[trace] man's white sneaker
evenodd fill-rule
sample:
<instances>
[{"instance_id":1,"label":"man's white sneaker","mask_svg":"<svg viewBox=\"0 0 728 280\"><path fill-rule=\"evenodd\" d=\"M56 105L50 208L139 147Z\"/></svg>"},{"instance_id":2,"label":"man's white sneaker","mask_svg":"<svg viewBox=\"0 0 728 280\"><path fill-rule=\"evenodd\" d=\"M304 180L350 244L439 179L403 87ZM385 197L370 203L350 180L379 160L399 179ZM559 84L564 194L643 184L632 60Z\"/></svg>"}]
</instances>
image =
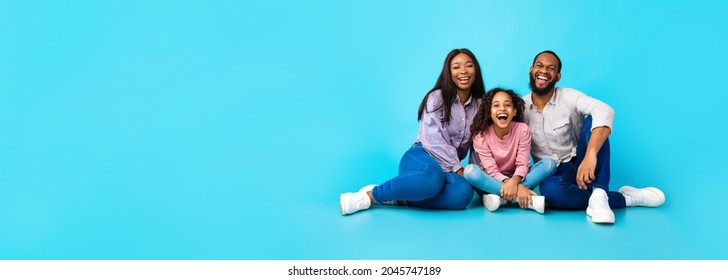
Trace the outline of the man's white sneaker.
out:
<instances>
[{"instance_id":1,"label":"man's white sneaker","mask_svg":"<svg viewBox=\"0 0 728 280\"><path fill-rule=\"evenodd\" d=\"M486 194L482 197L485 208L492 212L493 211L497 210L501 205L505 205L508 201L495 194Z\"/></svg>"},{"instance_id":2,"label":"man's white sneaker","mask_svg":"<svg viewBox=\"0 0 728 280\"><path fill-rule=\"evenodd\" d=\"M366 192L358 192L354 193L350 192L348 193L344 193L340 195L340 206L341 214L344 215L350 214L358 211L367 209L371 206L371 202L369 197Z\"/></svg>"},{"instance_id":3,"label":"man's white sneaker","mask_svg":"<svg viewBox=\"0 0 728 280\"><path fill-rule=\"evenodd\" d=\"M544 213L545 205L545 197L543 196L532 196L532 205L529 205L528 208L532 209L539 213L543 214Z\"/></svg>"},{"instance_id":4,"label":"man's white sneaker","mask_svg":"<svg viewBox=\"0 0 728 280\"><path fill-rule=\"evenodd\" d=\"M608 196L604 190L600 188L594 188L588 202L588 206L586 210L587 215L591 217L593 223L608 223L613 224L615 221L615 216L613 212L609 207Z\"/></svg>"},{"instance_id":5,"label":"man's white sneaker","mask_svg":"<svg viewBox=\"0 0 728 280\"><path fill-rule=\"evenodd\" d=\"M663 192L657 188L653 187L648 187L640 189L630 186L624 186L619 189L620 194L621 192L625 198L626 204L628 206L633 206L656 207L662 205L665 201L665 196Z\"/></svg>"}]
</instances>

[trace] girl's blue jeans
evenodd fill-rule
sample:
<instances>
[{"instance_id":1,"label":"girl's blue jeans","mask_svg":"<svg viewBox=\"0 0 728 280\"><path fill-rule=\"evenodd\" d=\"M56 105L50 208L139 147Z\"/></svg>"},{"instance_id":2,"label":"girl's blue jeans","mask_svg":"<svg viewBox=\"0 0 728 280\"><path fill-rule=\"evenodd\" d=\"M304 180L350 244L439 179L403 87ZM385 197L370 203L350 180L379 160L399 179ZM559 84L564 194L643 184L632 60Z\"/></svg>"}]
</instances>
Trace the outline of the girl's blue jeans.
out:
<instances>
[{"instance_id":1,"label":"girl's blue jeans","mask_svg":"<svg viewBox=\"0 0 728 280\"><path fill-rule=\"evenodd\" d=\"M480 194L486 193L495 194L499 194L501 188L504 183L490 176L483 171L481 167L475 164L470 164L465 168L464 173L465 178L475 189ZM530 167L529 171L521 183L528 188L532 190L536 188L544 179L554 174L557 168L556 163L553 159L548 158L540 161Z\"/></svg>"}]
</instances>

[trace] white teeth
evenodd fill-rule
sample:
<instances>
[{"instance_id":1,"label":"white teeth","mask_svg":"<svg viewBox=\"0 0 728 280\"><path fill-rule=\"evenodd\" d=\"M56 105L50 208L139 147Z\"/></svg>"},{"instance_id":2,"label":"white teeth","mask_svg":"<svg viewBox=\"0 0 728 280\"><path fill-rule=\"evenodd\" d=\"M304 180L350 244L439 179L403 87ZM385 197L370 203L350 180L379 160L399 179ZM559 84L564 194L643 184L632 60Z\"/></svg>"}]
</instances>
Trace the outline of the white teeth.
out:
<instances>
[{"instance_id":1,"label":"white teeth","mask_svg":"<svg viewBox=\"0 0 728 280\"><path fill-rule=\"evenodd\" d=\"M497 117L499 118L504 117L502 118L507 118L507 114L498 114Z\"/></svg>"},{"instance_id":2,"label":"white teeth","mask_svg":"<svg viewBox=\"0 0 728 280\"><path fill-rule=\"evenodd\" d=\"M462 77L460 78L459 79L459 80L464 81L470 80L469 79L469 77Z\"/></svg>"},{"instance_id":3,"label":"white teeth","mask_svg":"<svg viewBox=\"0 0 728 280\"><path fill-rule=\"evenodd\" d=\"M546 76L540 75L536 77L539 79L542 80L547 80L548 78Z\"/></svg>"}]
</instances>

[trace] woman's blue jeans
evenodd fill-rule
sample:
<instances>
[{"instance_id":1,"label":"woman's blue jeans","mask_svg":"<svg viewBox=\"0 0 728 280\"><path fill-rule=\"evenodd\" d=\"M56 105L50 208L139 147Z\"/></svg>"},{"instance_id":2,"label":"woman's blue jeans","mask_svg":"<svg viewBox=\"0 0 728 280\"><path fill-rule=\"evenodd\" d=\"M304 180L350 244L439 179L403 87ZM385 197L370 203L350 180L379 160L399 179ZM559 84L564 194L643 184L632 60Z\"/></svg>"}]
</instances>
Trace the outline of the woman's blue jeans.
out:
<instances>
[{"instance_id":1,"label":"woman's blue jeans","mask_svg":"<svg viewBox=\"0 0 728 280\"><path fill-rule=\"evenodd\" d=\"M474 194L473 190L466 180L461 176L451 172L444 172L434 158L427 153L420 143L415 143L403 156L400 162L398 176L391 179L379 185L372 190L372 194L376 202L380 202L401 200L406 202L408 206L435 209L451 209L456 210L465 209L471 202Z\"/></svg>"}]
</instances>

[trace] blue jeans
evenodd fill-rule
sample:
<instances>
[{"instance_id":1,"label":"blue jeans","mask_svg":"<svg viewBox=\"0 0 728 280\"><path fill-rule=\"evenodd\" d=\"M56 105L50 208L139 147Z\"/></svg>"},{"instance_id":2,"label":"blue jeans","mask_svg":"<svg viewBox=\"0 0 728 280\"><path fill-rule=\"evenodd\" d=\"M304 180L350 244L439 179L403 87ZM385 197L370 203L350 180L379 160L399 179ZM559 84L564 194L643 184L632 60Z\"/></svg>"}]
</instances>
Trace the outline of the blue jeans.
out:
<instances>
[{"instance_id":1,"label":"blue jeans","mask_svg":"<svg viewBox=\"0 0 728 280\"><path fill-rule=\"evenodd\" d=\"M595 170L595 179L589 184L587 189L580 189L576 182L576 177L579 166L584 158L591 134L592 119L591 116L587 116L582 125L579 138L577 145L576 157L572 158L569 162L561 163L558 167L554 175L547 178L540 184L540 193L544 196L547 203L552 206L557 208L572 209L586 209L588 206L588 201L593 188L599 188L603 189L607 192L609 199L609 205L611 209L623 208L626 206L624 196L618 192L609 192L610 170L610 147L608 139L605 142L597 154L597 162Z\"/></svg>"},{"instance_id":2,"label":"blue jeans","mask_svg":"<svg viewBox=\"0 0 728 280\"><path fill-rule=\"evenodd\" d=\"M465 178L475 189L478 194L490 193L493 194L499 194L504 183L490 176L483 171L481 167L475 164L470 164L465 169L464 174ZM549 176L553 175L556 170L556 162L552 159L544 159L530 167L530 169L521 184L532 190L536 188L543 180Z\"/></svg>"},{"instance_id":3,"label":"blue jeans","mask_svg":"<svg viewBox=\"0 0 728 280\"><path fill-rule=\"evenodd\" d=\"M376 202L380 202L402 200L406 202L408 206L424 208L463 210L469 205L473 198L474 193L471 187L463 177L451 172L444 173L435 159L427 153L420 143L415 143L403 156L400 162L398 176L391 179L379 185L372 190L372 194Z\"/></svg>"}]
</instances>

